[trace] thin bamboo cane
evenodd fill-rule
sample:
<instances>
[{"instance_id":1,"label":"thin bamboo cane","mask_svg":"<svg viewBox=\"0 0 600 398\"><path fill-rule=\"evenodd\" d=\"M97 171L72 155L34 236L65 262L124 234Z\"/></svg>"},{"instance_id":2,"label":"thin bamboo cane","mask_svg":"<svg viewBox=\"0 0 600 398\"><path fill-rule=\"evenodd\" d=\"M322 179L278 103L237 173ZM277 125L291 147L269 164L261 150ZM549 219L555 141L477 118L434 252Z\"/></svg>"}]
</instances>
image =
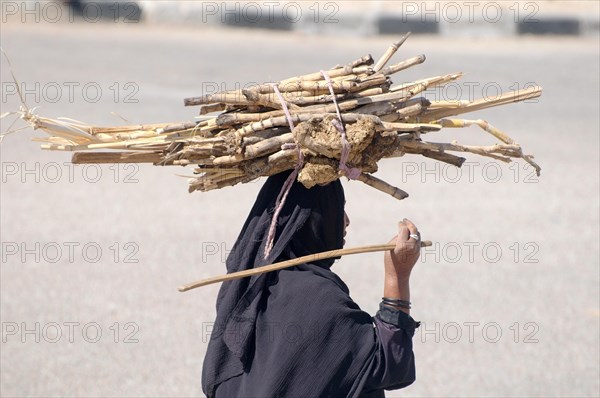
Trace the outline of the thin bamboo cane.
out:
<instances>
[{"instance_id":1,"label":"thin bamboo cane","mask_svg":"<svg viewBox=\"0 0 600 398\"><path fill-rule=\"evenodd\" d=\"M309 262L347 255L393 250L396 246L395 244L380 244L378 245L364 246L345 249L339 249L317 253L273 264L237 272L219 276L204 279L181 286L177 289L182 293L193 289L211 284L233 280L252 276L283 269ZM427 247L432 246L432 241L420 241L420 247Z\"/></svg>"}]
</instances>

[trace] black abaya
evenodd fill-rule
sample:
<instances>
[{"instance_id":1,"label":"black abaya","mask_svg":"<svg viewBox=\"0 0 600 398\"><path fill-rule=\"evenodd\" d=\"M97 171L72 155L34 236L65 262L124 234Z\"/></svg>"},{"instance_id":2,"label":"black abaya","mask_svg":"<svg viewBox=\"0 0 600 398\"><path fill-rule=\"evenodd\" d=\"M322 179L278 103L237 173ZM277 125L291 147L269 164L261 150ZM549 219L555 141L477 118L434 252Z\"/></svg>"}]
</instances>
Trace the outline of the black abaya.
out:
<instances>
[{"instance_id":1,"label":"black abaya","mask_svg":"<svg viewBox=\"0 0 600 398\"><path fill-rule=\"evenodd\" d=\"M202 378L203 391L210 397L356 397L371 391L368 396L383 396L382 388L402 388L414 381L414 359L411 340L415 322L406 314L395 315L402 322L391 320L390 316L373 318L353 302L343 281L329 269L335 259L327 259L253 277L223 283L217 299L217 316L204 364ZM263 186L226 263L228 273L318 252L342 248L344 224L344 193L339 181L307 189L295 181L278 218L273 249L267 259L262 257L276 198L289 172L270 177Z\"/></svg>"}]
</instances>

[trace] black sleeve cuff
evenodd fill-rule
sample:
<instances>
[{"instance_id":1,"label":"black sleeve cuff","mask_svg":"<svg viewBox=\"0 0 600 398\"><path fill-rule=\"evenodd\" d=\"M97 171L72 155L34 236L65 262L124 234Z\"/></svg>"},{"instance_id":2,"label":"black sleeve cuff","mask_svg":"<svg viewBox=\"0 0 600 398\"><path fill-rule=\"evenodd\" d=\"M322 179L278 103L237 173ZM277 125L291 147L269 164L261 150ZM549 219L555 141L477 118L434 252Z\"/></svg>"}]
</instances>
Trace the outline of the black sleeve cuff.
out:
<instances>
[{"instance_id":1,"label":"black sleeve cuff","mask_svg":"<svg viewBox=\"0 0 600 398\"><path fill-rule=\"evenodd\" d=\"M416 322L410 315L402 311L394 309L385 305L382 303L380 303L380 308L376 315L383 321L390 324L398 327L407 331L411 337L413 336L416 328L420 327L420 322Z\"/></svg>"}]
</instances>

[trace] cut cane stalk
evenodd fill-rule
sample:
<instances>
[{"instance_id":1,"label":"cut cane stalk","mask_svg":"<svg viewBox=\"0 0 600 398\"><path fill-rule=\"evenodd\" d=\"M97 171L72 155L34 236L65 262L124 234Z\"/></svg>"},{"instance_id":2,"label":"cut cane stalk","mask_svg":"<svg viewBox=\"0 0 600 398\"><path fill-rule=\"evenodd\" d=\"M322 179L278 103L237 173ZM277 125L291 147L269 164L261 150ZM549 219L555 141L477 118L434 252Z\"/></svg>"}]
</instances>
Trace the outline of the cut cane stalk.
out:
<instances>
[{"instance_id":1,"label":"cut cane stalk","mask_svg":"<svg viewBox=\"0 0 600 398\"><path fill-rule=\"evenodd\" d=\"M409 196L406 192L383 181L369 174L361 173L358 178L358 180L368 185L389 195L399 200L405 199Z\"/></svg>"},{"instance_id":2,"label":"cut cane stalk","mask_svg":"<svg viewBox=\"0 0 600 398\"><path fill-rule=\"evenodd\" d=\"M503 94L496 98L490 99L486 98L482 98L472 102L462 107L456 108L453 107L449 109L445 108L438 109L434 109L424 113L421 117L422 121L431 121L451 116L456 116L460 114L468 113L488 108L512 103L540 97L542 91L541 87L536 86L521 90L514 91Z\"/></svg>"},{"instance_id":3,"label":"cut cane stalk","mask_svg":"<svg viewBox=\"0 0 600 398\"><path fill-rule=\"evenodd\" d=\"M420 55L415 57L414 57L393 65L384 68L378 72L384 75L389 75L394 74L402 70L404 70L424 62L426 58L425 55Z\"/></svg>"},{"instance_id":4,"label":"cut cane stalk","mask_svg":"<svg viewBox=\"0 0 600 398\"><path fill-rule=\"evenodd\" d=\"M410 32L402 36L399 41L391 44L391 45L373 67L373 72L379 72L391 58L395 54L398 49L406 40L409 37L410 33Z\"/></svg>"},{"instance_id":5,"label":"cut cane stalk","mask_svg":"<svg viewBox=\"0 0 600 398\"><path fill-rule=\"evenodd\" d=\"M75 152L72 157L71 162L74 164L97 164L120 163L154 163L160 161L162 157L160 153L144 152Z\"/></svg>"}]
</instances>

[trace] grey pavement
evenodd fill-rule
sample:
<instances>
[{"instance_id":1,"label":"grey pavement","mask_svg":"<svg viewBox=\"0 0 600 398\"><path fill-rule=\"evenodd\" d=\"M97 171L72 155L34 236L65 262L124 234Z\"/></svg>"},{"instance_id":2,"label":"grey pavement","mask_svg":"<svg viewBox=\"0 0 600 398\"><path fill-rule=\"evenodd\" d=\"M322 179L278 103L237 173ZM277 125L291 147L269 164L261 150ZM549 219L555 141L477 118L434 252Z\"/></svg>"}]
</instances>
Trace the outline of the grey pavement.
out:
<instances>
[{"instance_id":1,"label":"grey pavement","mask_svg":"<svg viewBox=\"0 0 600 398\"><path fill-rule=\"evenodd\" d=\"M461 171L411 156L383 161L377 176L411 193L409 198L400 202L358 182L344 182L350 219L347 247L385 242L394 235L397 220L408 216L436 246L423 252L412 279L413 316L424 324L414 337L417 366L417 383L387 396L444 397L593 397L599 395L600 310L599 305L599 49L597 37L571 38L502 38L484 39L412 37L395 56L396 61L425 52L426 62L393 78L397 82L458 71L465 72L464 83L427 94L440 99L489 95L535 83L545 87L540 101L510 105L469 115L487 120L513 137L543 168L539 179L523 163L499 164L471 155ZM200 378L218 285L180 294L175 288L184 283L224 272L223 260L235 239L262 182L205 193L187 194L186 178L191 168L69 166L69 153L43 151L30 138L44 136L42 131L24 130L5 137L2 143L0 307L2 326L0 396L137 397L155 396L184 397L201 396ZM375 57L383 53L394 37L350 38L243 30L230 31L136 24L8 24L1 25L1 42L24 89L27 103L41 116L70 117L99 126L125 123L111 111L133 123L192 120L198 109L183 107L183 98L225 87L288 77L349 61L370 52ZM382 254L348 256L334 266L363 310L375 314L383 287ZM474 128L446 130L426 140L491 145L493 138ZM6 62L2 60L2 113L20 107ZM1 124L3 132L11 122L5 117Z\"/></svg>"}]
</instances>

